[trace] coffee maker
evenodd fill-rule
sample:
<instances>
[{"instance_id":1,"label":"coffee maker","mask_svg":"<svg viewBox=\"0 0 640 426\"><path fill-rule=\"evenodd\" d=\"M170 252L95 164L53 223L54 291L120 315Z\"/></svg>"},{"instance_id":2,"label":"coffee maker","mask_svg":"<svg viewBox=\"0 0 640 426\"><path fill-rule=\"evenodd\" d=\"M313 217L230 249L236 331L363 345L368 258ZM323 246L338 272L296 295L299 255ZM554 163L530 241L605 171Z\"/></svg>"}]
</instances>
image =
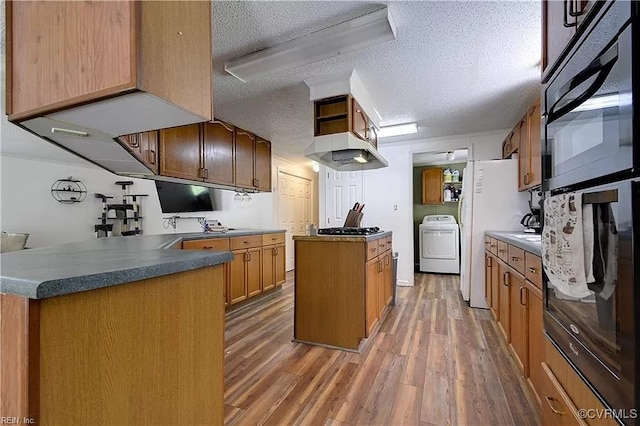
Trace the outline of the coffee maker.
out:
<instances>
[{"instance_id":1,"label":"coffee maker","mask_svg":"<svg viewBox=\"0 0 640 426\"><path fill-rule=\"evenodd\" d=\"M530 191L530 195L529 204L530 212L525 215L521 220L521 224L525 227L524 232L540 234L542 225L540 215L541 191L534 190Z\"/></svg>"}]
</instances>

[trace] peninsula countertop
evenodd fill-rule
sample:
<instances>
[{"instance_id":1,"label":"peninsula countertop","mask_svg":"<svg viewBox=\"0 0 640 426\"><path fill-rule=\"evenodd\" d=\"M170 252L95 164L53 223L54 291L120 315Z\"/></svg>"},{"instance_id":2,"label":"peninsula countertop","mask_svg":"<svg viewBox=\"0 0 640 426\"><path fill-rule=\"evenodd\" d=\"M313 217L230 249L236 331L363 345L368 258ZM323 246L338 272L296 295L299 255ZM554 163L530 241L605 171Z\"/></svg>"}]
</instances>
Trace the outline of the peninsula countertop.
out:
<instances>
[{"instance_id":1,"label":"peninsula countertop","mask_svg":"<svg viewBox=\"0 0 640 426\"><path fill-rule=\"evenodd\" d=\"M69 294L207 267L231 261L234 255L227 251L182 250L172 248L179 242L189 240L281 233L286 230L237 229L222 233L194 233L150 235L102 238L53 246L3 253L0 257L2 268L0 275L0 292L35 299L40 299Z\"/></svg>"}]
</instances>

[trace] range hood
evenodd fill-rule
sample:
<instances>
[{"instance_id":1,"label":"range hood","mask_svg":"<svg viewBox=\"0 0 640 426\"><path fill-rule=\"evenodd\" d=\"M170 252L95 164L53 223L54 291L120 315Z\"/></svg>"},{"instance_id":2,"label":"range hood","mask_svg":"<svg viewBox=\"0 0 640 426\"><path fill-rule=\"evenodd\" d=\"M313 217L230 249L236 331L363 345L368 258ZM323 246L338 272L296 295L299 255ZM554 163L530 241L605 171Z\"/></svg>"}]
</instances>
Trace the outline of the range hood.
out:
<instances>
[{"instance_id":1,"label":"range hood","mask_svg":"<svg viewBox=\"0 0 640 426\"><path fill-rule=\"evenodd\" d=\"M313 142L305 151L305 156L318 162L330 168L340 171L355 171L382 168L388 166L388 162L381 155L371 144L356 137L349 132L333 134L315 137Z\"/></svg>"}]
</instances>

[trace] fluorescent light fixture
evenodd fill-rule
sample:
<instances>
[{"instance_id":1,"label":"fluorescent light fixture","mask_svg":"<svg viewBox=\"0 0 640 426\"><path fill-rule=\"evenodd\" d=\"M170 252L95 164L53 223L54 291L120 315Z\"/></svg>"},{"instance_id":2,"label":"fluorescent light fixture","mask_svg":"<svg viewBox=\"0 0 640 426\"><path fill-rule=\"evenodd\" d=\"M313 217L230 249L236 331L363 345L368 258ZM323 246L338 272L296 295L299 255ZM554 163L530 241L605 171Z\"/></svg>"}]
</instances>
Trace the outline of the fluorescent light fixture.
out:
<instances>
[{"instance_id":1,"label":"fluorescent light fixture","mask_svg":"<svg viewBox=\"0 0 640 426\"><path fill-rule=\"evenodd\" d=\"M342 54L378 44L395 39L395 26L387 7L377 11L312 33L250 54L242 57L225 62L225 70L243 82L301 66L310 64Z\"/></svg>"},{"instance_id":2,"label":"fluorescent light fixture","mask_svg":"<svg viewBox=\"0 0 640 426\"><path fill-rule=\"evenodd\" d=\"M389 126L384 126L379 129L378 134L378 138L385 137L404 135L417 133L418 131L417 123L408 123L404 124Z\"/></svg>"}]
</instances>

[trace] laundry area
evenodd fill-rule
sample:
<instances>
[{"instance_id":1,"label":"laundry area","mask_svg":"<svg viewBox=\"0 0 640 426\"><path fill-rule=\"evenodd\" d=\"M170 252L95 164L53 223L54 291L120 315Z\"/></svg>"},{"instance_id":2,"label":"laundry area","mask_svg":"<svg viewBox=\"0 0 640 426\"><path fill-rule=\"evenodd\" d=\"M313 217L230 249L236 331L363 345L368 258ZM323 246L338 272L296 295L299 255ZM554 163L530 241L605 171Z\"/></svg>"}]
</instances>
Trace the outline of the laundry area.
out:
<instances>
[{"instance_id":1,"label":"laundry area","mask_svg":"<svg viewBox=\"0 0 640 426\"><path fill-rule=\"evenodd\" d=\"M460 274L460 238L459 227L454 216L450 215L428 215L423 218L422 224L419 227L419 250L420 248L419 269L420 272Z\"/></svg>"}]
</instances>

